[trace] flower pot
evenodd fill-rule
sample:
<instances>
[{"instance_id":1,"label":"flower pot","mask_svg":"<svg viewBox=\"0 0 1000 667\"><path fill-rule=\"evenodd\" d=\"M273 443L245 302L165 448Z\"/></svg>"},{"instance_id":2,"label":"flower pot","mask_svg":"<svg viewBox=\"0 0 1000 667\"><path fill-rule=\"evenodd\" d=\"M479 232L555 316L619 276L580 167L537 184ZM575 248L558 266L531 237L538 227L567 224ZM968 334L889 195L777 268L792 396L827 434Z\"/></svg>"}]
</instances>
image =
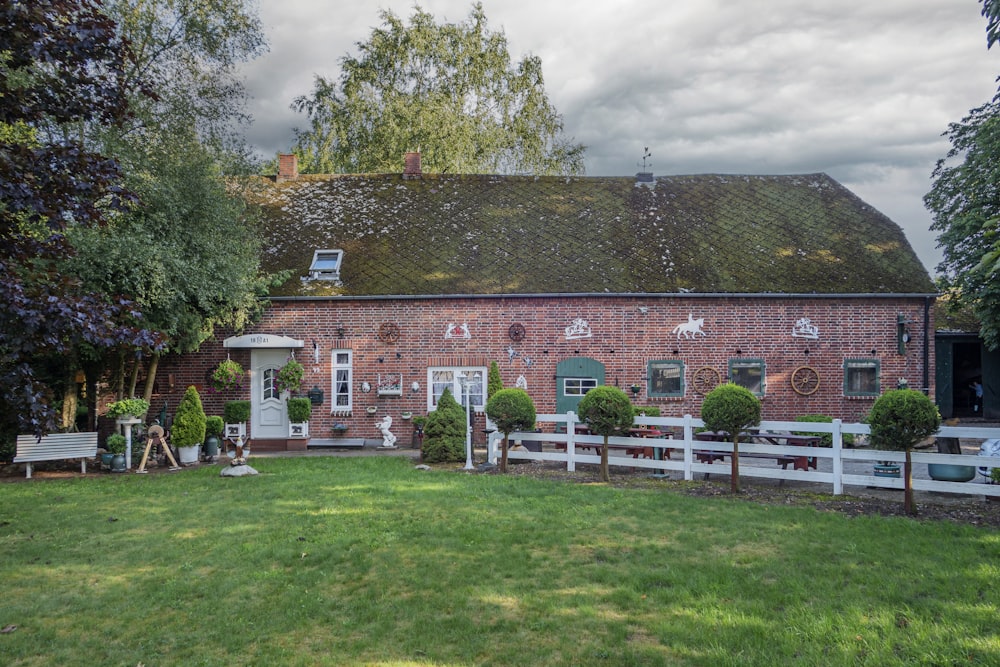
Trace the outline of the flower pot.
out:
<instances>
[{"instance_id":1,"label":"flower pot","mask_svg":"<svg viewBox=\"0 0 1000 667\"><path fill-rule=\"evenodd\" d=\"M206 437L204 444L203 456L208 460L213 460L219 453L219 438L213 434Z\"/></svg>"},{"instance_id":2,"label":"flower pot","mask_svg":"<svg viewBox=\"0 0 1000 667\"><path fill-rule=\"evenodd\" d=\"M100 455L102 468L109 469L111 468L112 460L115 454L108 452Z\"/></svg>"},{"instance_id":3,"label":"flower pot","mask_svg":"<svg viewBox=\"0 0 1000 667\"><path fill-rule=\"evenodd\" d=\"M113 454L110 464L110 470L113 472L125 472L127 468L126 467L126 460L124 454Z\"/></svg>"},{"instance_id":4,"label":"flower pot","mask_svg":"<svg viewBox=\"0 0 1000 667\"><path fill-rule=\"evenodd\" d=\"M199 456L200 444L196 445L183 447L177 447L178 453L178 460L180 464L193 464L198 462Z\"/></svg>"},{"instance_id":5,"label":"flower pot","mask_svg":"<svg viewBox=\"0 0 1000 667\"><path fill-rule=\"evenodd\" d=\"M900 468L899 464L883 463L874 465L874 477L885 477L900 478Z\"/></svg>"},{"instance_id":6,"label":"flower pot","mask_svg":"<svg viewBox=\"0 0 1000 667\"><path fill-rule=\"evenodd\" d=\"M975 466L969 466L954 464L928 464L928 473L931 479L939 481L966 482L972 480L975 476Z\"/></svg>"},{"instance_id":7,"label":"flower pot","mask_svg":"<svg viewBox=\"0 0 1000 667\"><path fill-rule=\"evenodd\" d=\"M289 438L295 439L309 438L309 427L308 429L309 422L289 422Z\"/></svg>"},{"instance_id":8,"label":"flower pot","mask_svg":"<svg viewBox=\"0 0 1000 667\"><path fill-rule=\"evenodd\" d=\"M377 407L373 406L371 406L366 408L367 413L370 415L374 415L377 411Z\"/></svg>"}]
</instances>

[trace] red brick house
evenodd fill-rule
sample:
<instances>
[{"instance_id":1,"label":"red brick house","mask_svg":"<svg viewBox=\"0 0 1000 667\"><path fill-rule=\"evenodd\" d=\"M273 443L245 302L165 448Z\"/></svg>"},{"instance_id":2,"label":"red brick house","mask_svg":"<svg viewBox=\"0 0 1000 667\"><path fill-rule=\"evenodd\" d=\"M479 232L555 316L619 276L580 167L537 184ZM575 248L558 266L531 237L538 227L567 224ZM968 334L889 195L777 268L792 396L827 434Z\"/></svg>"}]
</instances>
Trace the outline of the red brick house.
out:
<instances>
[{"instance_id":1,"label":"red brick house","mask_svg":"<svg viewBox=\"0 0 1000 667\"><path fill-rule=\"evenodd\" d=\"M418 155L409 155L405 174L298 176L292 156L282 159L278 178L261 178L252 196L263 211L267 269L292 274L274 290L264 318L247 332L217 337L196 354L162 360L152 409L167 401L172 411L188 383L205 388L207 375L227 354L251 371L251 382L240 392L201 394L208 414L220 414L225 400L249 397L254 405L250 431L256 448L304 447L304 441L288 441L283 399L273 389L273 373L292 354L306 366L305 386L316 400L309 429L314 445L336 437L377 438L376 421L391 415L401 445L410 442L406 414L427 414L445 387L469 396L478 412L485 402L487 366L497 361L505 386L525 385L541 414L572 410L586 389L603 383L624 388L639 405L658 405L664 415L698 414L704 393L729 378L761 396L765 420L820 413L853 421L865 415L875 397L904 379L910 387L934 391L934 285L897 225L824 174L777 176L707 175L644 178L421 175Z\"/></svg>"}]
</instances>

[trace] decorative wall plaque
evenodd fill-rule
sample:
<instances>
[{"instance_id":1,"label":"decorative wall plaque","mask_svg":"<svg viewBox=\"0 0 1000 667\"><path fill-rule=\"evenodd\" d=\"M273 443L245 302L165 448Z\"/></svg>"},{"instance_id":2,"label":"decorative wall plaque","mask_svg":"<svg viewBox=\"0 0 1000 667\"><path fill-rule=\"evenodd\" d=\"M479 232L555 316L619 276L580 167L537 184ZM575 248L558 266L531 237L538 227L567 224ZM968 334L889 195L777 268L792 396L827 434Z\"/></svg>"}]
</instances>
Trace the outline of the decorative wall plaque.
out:
<instances>
[{"instance_id":1,"label":"decorative wall plaque","mask_svg":"<svg viewBox=\"0 0 1000 667\"><path fill-rule=\"evenodd\" d=\"M792 336L801 338L814 339L814 340L819 338L819 332L818 327L812 324L810 318L801 318L795 322L792 332Z\"/></svg>"},{"instance_id":2,"label":"decorative wall plaque","mask_svg":"<svg viewBox=\"0 0 1000 667\"><path fill-rule=\"evenodd\" d=\"M518 323L513 323L508 330L509 339L515 342L520 342L525 338L526 330L522 324Z\"/></svg>"},{"instance_id":3,"label":"decorative wall plaque","mask_svg":"<svg viewBox=\"0 0 1000 667\"><path fill-rule=\"evenodd\" d=\"M695 338L699 334L703 336L706 335L702 329L704 325L704 317L700 318L693 318L693 314L689 313L687 322L682 323L676 326L672 331L676 335L679 340L682 336L687 339Z\"/></svg>"},{"instance_id":4,"label":"decorative wall plaque","mask_svg":"<svg viewBox=\"0 0 1000 667\"><path fill-rule=\"evenodd\" d=\"M381 341L392 344L398 342L400 335L400 329L397 324L387 322L380 325L377 336Z\"/></svg>"},{"instance_id":5,"label":"decorative wall plaque","mask_svg":"<svg viewBox=\"0 0 1000 667\"><path fill-rule=\"evenodd\" d=\"M451 339L455 338L466 339L471 339L471 333L467 323L458 324L454 323L448 323L445 334L445 339Z\"/></svg>"},{"instance_id":6,"label":"decorative wall plaque","mask_svg":"<svg viewBox=\"0 0 1000 667\"><path fill-rule=\"evenodd\" d=\"M564 331L566 340L572 340L592 337L592 333L589 325L585 319L577 318L573 320L570 326L565 327Z\"/></svg>"}]
</instances>

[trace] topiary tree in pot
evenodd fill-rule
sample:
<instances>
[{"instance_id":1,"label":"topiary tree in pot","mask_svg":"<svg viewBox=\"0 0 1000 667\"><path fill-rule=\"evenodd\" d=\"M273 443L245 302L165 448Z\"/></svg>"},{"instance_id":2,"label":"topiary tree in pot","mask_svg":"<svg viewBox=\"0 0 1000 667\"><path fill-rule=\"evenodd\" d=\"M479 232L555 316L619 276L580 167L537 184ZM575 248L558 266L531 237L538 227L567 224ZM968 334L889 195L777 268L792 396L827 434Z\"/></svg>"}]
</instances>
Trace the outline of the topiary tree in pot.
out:
<instances>
[{"instance_id":1,"label":"topiary tree in pot","mask_svg":"<svg viewBox=\"0 0 1000 667\"><path fill-rule=\"evenodd\" d=\"M425 423L421 454L422 460L430 462L463 461L465 457L466 418L463 407L453 398L450 390L446 388L439 399L435 410L429 413Z\"/></svg>"},{"instance_id":2,"label":"topiary tree in pot","mask_svg":"<svg viewBox=\"0 0 1000 667\"><path fill-rule=\"evenodd\" d=\"M761 402L749 389L730 382L716 387L705 398L702 405L701 417L708 430L727 433L732 439L733 451L731 458L731 490L734 494L740 492L739 471L739 451L738 446L741 435L746 429L759 425L761 420Z\"/></svg>"},{"instance_id":3,"label":"topiary tree in pot","mask_svg":"<svg viewBox=\"0 0 1000 667\"><path fill-rule=\"evenodd\" d=\"M489 398L485 409L487 414L496 425L497 429L504 433L500 465L500 473L506 473L509 442L509 434L514 431L524 430L533 426L536 418L536 411L532 400L525 390L517 388L499 390Z\"/></svg>"},{"instance_id":4,"label":"topiary tree in pot","mask_svg":"<svg viewBox=\"0 0 1000 667\"><path fill-rule=\"evenodd\" d=\"M872 446L878 449L901 451L905 451L904 478L904 510L911 515L916 515L917 510L913 500L911 450L916 444L935 433L940 427L941 419L938 409L928 396L919 391L911 389L897 389L886 392L875 401L866 421L870 425Z\"/></svg>"},{"instance_id":5,"label":"topiary tree in pot","mask_svg":"<svg viewBox=\"0 0 1000 667\"><path fill-rule=\"evenodd\" d=\"M608 466L608 440L611 435L620 435L631 427L634 421L633 407L629 398L620 388L608 386L600 386L589 390L579 402L577 409L580 419L586 423L591 433L603 436L600 468L602 481L609 482L610 478Z\"/></svg>"},{"instance_id":6,"label":"topiary tree in pot","mask_svg":"<svg viewBox=\"0 0 1000 667\"><path fill-rule=\"evenodd\" d=\"M206 417L198 391L195 386L189 386L186 391L177 408L171 430L171 442L179 450L183 447L196 447L204 441L206 432ZM185 455L185 462L192 462L189 457ZM197 461L197 453L193 461Z\"/></svg>"}]
</instances>

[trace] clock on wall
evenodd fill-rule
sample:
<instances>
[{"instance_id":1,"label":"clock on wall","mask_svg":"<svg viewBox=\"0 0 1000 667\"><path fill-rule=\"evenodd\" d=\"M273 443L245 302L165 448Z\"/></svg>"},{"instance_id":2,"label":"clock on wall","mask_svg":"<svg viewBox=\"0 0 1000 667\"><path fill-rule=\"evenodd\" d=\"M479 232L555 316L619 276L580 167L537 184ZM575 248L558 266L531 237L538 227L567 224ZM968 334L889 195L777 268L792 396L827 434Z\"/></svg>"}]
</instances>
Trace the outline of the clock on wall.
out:
<instances>
[{"instance_id":1,"label":"clock on wall","mask_svg":"<svg viewBox=\"0 0 1000 667\"><path fill-rule=\"evenodd\" d=\"M508 330L508 335L511 340L515 342L520 342L525 338L526 330L522 324L518 323L513 323Z\"/></svg>"},{"instance_id":2,"label":"clock on wall","mask_svg":"<svg viewBox=\"0 0 1000 667\"><path fill-rule=\"evenodd\" d=\"M807 396L813 394L818 388L820 384L820 377L818 371L809 366L800 366L792 372L790 381L795 392L801 395Z\"/></svg>"},{"instance_id":3,"label":"clock on wall","mask_svg":"<svg viewBox=\"0 0 1000 667\"><path fill-rule=\"evenodd\" d=\"M696 370L692 377L692 383L695 391L702 394L706 394L713 390L721 381L721 375L716 369L709 367L703 367Z\"/></svg>"}]
</instances>

